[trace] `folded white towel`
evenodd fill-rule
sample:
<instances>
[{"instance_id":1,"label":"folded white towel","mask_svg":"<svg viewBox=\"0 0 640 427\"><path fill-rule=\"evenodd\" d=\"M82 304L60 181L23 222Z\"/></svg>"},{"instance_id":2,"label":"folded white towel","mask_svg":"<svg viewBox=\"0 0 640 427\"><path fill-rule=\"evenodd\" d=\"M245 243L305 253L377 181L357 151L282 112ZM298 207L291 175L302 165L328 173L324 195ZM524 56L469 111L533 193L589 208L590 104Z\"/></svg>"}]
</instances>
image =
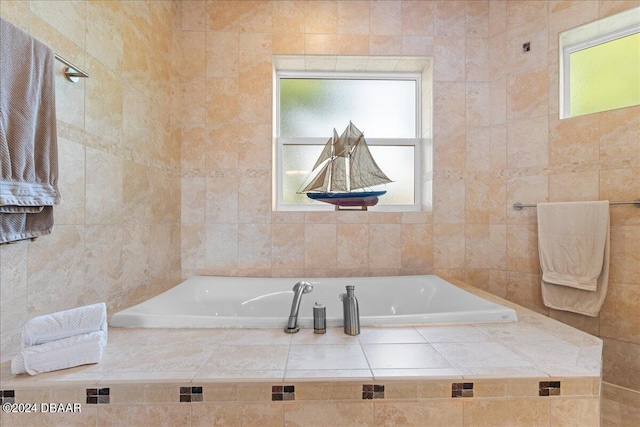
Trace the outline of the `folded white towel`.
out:
<instances>
[{"instance_id":1,"label":"folded white towel","mask_svg":"<svg viewBox=\"0 0 640 427\"><path fill-rule=\"evenodd\" d=\"M33 346L73 336L99 331L103 332L102 339L103 339L102 346L106 345L107 341L107 314L105 302L85 306L36 317L26 322L23 327L22 332L23 347Z\"/></svg>"},{"instance_id":2,"label":"folded white towel","mask_svg":"<svg viewBox=\"0 0 640 427\"><path fill-rule=\"evenodd\" d=\"M12 360L11 369L13 374L29 373L31 375L57 370L64 369L86 364L98 363L100 361L103 351L104 332L99 331L74 336L37 345L25 348Z\"/></svg>"}]
</instances>

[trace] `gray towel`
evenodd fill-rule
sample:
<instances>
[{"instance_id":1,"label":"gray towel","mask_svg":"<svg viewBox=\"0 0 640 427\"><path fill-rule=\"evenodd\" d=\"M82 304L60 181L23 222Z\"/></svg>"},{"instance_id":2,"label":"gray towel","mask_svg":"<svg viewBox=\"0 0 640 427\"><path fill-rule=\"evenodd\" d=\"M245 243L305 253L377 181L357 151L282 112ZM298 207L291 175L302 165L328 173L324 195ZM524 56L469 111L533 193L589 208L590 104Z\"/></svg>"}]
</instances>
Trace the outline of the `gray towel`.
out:
<instances>
[{"instance_id":1,"label":"gray towel","mask_svg":"<svg viewBox=\"0 0 640 427\"><path fill-rule=\"evenodd\" d=\"M53 226L53 206L61 201L57 186L58 170L55 101L55 88L53 72L54 52L49 48L0 17L0 229L0 244L26 239L30 239L50 233Z\"/></svg>"}]
</instances>

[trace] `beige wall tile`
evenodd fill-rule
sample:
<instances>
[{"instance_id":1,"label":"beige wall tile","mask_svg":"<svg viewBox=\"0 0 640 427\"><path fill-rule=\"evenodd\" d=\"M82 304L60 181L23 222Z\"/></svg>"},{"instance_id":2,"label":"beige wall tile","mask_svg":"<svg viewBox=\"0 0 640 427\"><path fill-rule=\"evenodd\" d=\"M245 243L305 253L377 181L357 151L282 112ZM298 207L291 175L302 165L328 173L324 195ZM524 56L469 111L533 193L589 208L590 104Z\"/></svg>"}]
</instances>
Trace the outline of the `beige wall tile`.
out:
<instances>
[{"instance_id":1,"label":"beige wall tile","mask_svg":"<svg viewBox=\"0 0 640 427\"><path fill-rule=\"evenodd\" d=\"M402 32L402 6L400 1L389 1L385 2L370 2L370 35L400 35Z\"/></svg>"},{"instance_id":2,"label":"beige wall tile","mask_svg":"<svg viewBox=\"0 0 640 427\"><path fill-rule=\"evenodd\" d=\"M351 403L341 402L285 402L284 409L284 424L288 426L327 426L327 427L339 425L362 426L372 426L373 422L374 406L373 402L355 402Z\"/></svg>"},{"instance_id":3,"label":"beige wall tile","mask_svg":"<svg viewBox=\"0 0 640 427\"><path fill-rule=\"evenodd\" d=\"M371 240L370 235L369 226L365 224L337 224L336 233L337 231L337 262L336 266L339 268L363 268L365 269L369 267L370 247ZM377 247L373 250L378 251L381 249Z\"/></svg>"},{"instance_id":4,"label":"beige wall tile","mask_svg":"<svg viewBox=\"0 0 640 427\"><path fill-rule=\"evenodd\" d=\"M318 1L316 2L305 2L305 33L310 34L336 34L337 28L338 16L337 1Z\"/></svg>"},{"instance_id":5,"label":"beige wall tile","mask_svg":"<svg viewBox=\"0 0 640 427\"><path fill-rule=\"evenodd\" d=\"M570 312L551 309L549 309L549 316L554 319L595 336L600 336L600 317L592 317Z\"/></svg>"},{"instance_id":6,"label":"beige wall tile","mask_svg":"<svg viewBox=\"0 0 640 427\"><path fill-rule=\"evenodd\" d=\"M120 2L102 1L88 1L86 4L86 44L87 52L99 60L103 64L114 72L118 73L122 71L124 46L123 33L124 16Z\"/></svg>"},{"instance_id":7,"label":"beige wall tile","mask_svg":"<svg viewBox=\"0 0 640 427\"><path fill-rule=\"evenodd\" d=\"M123 236L121 227L116 225L91 225L86 227L85 234L85 285L79 302L86 304L103 301L113 301L121 290L123 265L122 260Z\"/></svg>"},{"instance_id":8,"label":"beige wall tile","mask_svg":"<svg viewBox=\"0 0 640 427\"><path fill-rule=\"evenodd\" d=\"M268 270L271 266L271 224L240 224L238 235L238 260L240 268L247 269L261 269Z\"/></svg>"},{"instance_id":9,"label":"beige wall tile","mask_svg":"<svg viewBox=\"0 0 640 427\"><path fill-rule=\"evenodd\" d=\"M533 20L547 17L548 7L547 2L543 1L516 0L507 2L507 28L510 29L526 24Z\"/></svg>"},{"instance_id":10,"label":"beige wall tile","mask_svg":"<svg viewBox=\"0 0 640 427\"><path fill-rule=\"evenodd\" d=\"M375 402L375 426L414 426L418 427L437 426L463 426L463 403L458 401L437 400L426 402Z\"/></svg>"},{"instance_id":11,"label":"beige wall tile","mask_svg":"<svg viewBox=\"0 0 640 427\"><path fill-rule=\"evenodd\" d=\"M304 33L305 27L305 1L280 1L273 3L273 22L272 24L274 33Z\"/></svg>"},{"instance_id":12,"label":"beige wall tile","mask_svg":"<svg viewBox=\"0 0 640 427\"><path fill-rule=\"evenodd\" d=\"M487 224L471 224L467 223L465 227L465 264L467 268L485 268L489 265L491 253L490 238L490 226Z\"/></svg>"},{"instance_id":13,"label":"beige wall tile","mask_svg":"<svg viewBox=\"0 0 640 427\"><path fill-rule=\"evenodd\" d=\"M58 187L63 198L63 202L60 205L56 206L55 217L56 224L79 224L84 223L85 213L85 149L82 145L62 138L58 138L58 148L59 170L65 171L59 176Z\"/></svg>"},{"instance_id":14,"label":"beige wall tile","mask_svg":"<svg viewBox=\"0 0 640 427\"><path fill-rule=\"evenodd\" d=\"M611 250L610 272L609 280L621 283L640 285L640 279L637 274L640 264L640 227L634 226L613 226L610 228Z\"/></svg>"},{"instance_id":15,"label":"beige wall tile","mask_svg":"<svg viewBox=\"0 0 640 427\"><path fill-rule=\"evenodd\" d=\"M271 223L271 184L267 178L269 172L265 171L251 171L240 177L239 182L238 208L239 212L238 219L240 223Z\"/></svg>"},{"instance_id":16,"label":"beige wall tile","mask_svg":"<svg viewBox=\"0 0 640 427\"><path fill-rule=\"evenodd\" d=\"M31 12L39 16L80 47L84 48L85 44L86 8L86 2L64 1L39 1L30 3L30 8Z\"/></svg>"},{"instance_id":17,"label":"beige wall tile","mask_svg":"<svg viewBox=\"0 0 640 427\"><path fill-rule=\"evenodd\" d=\"M402 35L430 36L434 35L433 19L434 13L434 6L432 2L414 1L401 1L402 31Z\"/></svg>"},{"instance_id":18,"label":"beige wall tile","mask_svg":"<svg viewBox=\"0 0 640 427\"><path fill-rule=\"evenodd\" d=\"M448 268L452 269L459 268L464 268L465 254L465 236L464 225L458 224L436 224L434 227L434 252L433 256L434 268Z\"/></svg>"},{"instance_id":19,"label":"beige wall tile","mask_svg":"<svg viewBox=\"0 0 640 427\"><path fill-rule=\"evenodd\" d=\"M438 36L437 31L434 40L434 82L451 81L464 81L465 75L465 39L461 37L449 36ZM440 5L445 3L436 3Z\"/></svg>"},{"instance_id":20,"label":"beige wall tile","mask_svg":"<svg viewBox=\"0 0 640 427\"><path fill-rule=\"evenodd\" d=\"M205 268L209 269L216 268L221 268L230 269L237 268L238 264L238 224L205 224Z\"/></svg>"},{"instance_id":21,"label":"beige wall tile","mask_svg":"<svg viewBox=\"0 0 640 427\"><path fill-rule=\"evenodd\" d=\"M305 44L305 36L303 33L297 34L288 34L274 33L272 36L272 48L273 54L297 54L299 55L304 54ZM278 4L285 3L287 2L278 2ZM368 47L368 40L367 45Z\"/></svg>"},{"instance_id":22,"label":"beige wall tile","mask_svg":"<svg viewBox=\"0 0 640 427\"><path fill-rule=\"evenodd\" d=\"M437 224L463 224L465 220L465 211L466 187L464 181L457 179L440 179L434 183L434 222Z\"/></svg>"},{"instance_id":23,"label":"beige wall tile","mask_svg":"<svg viewBox=\"0 0 640 427\"><path fill-rule=\"evenodd\" d=\"M450 2L440 1L438 2L434 2L434 32L436 36L460 36L465 34L465 25L466 21L465 8L465 2Z\"/></svg>"},{"instance_id":24,"label":"beige wall tile","mask_svg":"<svg viewBox=\"0 0 640 427\"><path fill-rule=\"evenodd\" d=\"M466 35L474 37L489 37L489 17L490 1L466 1Z\"/></svg>"},{"instance_id":25,"label":"beige wall tile","mask_svg":"<svg viewBox=\"0 0 640 427\"><path fill-rule=\"evenodd\" d=\"M550 419L549 410L549 401L540 399L524 399L520 400L481 400L464 402L464 426L481 425L541 425L549 423Z\"/></svg>"},{"instance_id":26,"label":"beige wall tile","mask_svg":"<svg viewBox=\"0 0 640 427\"><path fill-rule=\"evenodd\" d=\"M640 155L640 105L635 107L625 108L603 112L599 113L600 133L600 158L623 158L628 157L632 158Z\"/></svg>"},{"instance_id":27,"label":"beige wall tile","mask_svg":"<svg viewBox=\"0 0 640 427\"><path fill-rule=\"evenodd\" d=\"M496 80L505 79L507 71L507 32L499 32L489 38L489 71L490 79L492 82ZM497 2L490 2L490 8L492 8L494 4L500 4ZM507 2L499 2L505 4Z\"/></svg>"},{"instance_id":28,"label":"beige wall tile","mask_svg":"<svg viewBox=\"0 0 640 427\"><path fill-rule=\"evenodd\" d=\"M489 170L495 172L501 171L506 168L507 150L507 129L506 125L502 124L503 125L491 126L490 131ZM490 93L492 98L494 96Z\"/></svg>"},{"instance_id":29,"label":"beige wall tile","mask_svg":"<svg viewBox=\"0 0 640 427\"><path fill-rule=\"evenodd\" d=\"M461 171L465 169L466 160L465 133L464 128L460 126L438 126L435 130L433 149L433 154L434 170L456 170Z\"/></svg>"},{"instance_id":30,"label":"beige wall tile","mask_svg":"<svg viewBox=\"0 0 640 427\"><path fill-rule=\"evenodd\" d=\"M402 42L403 38L400 36L376 35L372 35L370 38L370 55L379 55L400 56L402 53Z\"/></svg>"},{"instance_id":31,"label":"beige wall tile","mask_svg":"<svg viewBox=\"0 0 640 427\"><path fill-rule=\"evenodd\" d=\"M369 260L370 266L378 268L399 268L401 265L401 225L397 224L371 224L369 230Z\"/></svg>"},{"instance_id":32,"label":"beige wall tile","mask_svg":"<svg viewBox=\"0 0 640 427\"><path fill-rule=\"evenodd\" d=\"M304 241L305 249L305 268L312 269L316 269L323 268L330 265L335 265L337 258L337 250L336 246L337 238L337 228L335 224L306 224L305 229Z\"/></svg>"},{"instance_id":33,"label":"beige wall tile","mask_svg":"<svg viewBox=\"0 0 640 427\"><path fill-rule=\"evenodd\" d=\"M638 199L638 190L640 187L640 168L629 168L625 169L604 169L600 171L600 200L621 201L630 201ZM610 210L610 220L612 226L625 225L635 226L640 225L640 217L637 213L637 210L631 208L631 206L618 206Z\"/></svg>"},{"instance_id":34,"label":"beige wall tile","mask_svg":"<svg viewBox=\"0 0 640 427\"><path fill-rule=\"evenodd\" d=\"M56 226L56 231L46 238L38 240L36 244L29 246L29 251L27 271L28 277L28 298L27 303L28 317L54 312L79 306L85 282L84 271L84 226ZM52 292L49 287L53 283L64 283L66 292Z\"/></svg>"},{"instance_id":35,"label":"beige wall tile","mask_svg":"<svg viewBox=\"0 0 640 427\"><path fill-rule=\"evenodd\" d=\"M466 82L466 89L465 99L466 107L466 113L465 117L467 126L489 126L490 122L489 105L490 87L488 83L472 83ZM468 78L467 80L472 80Z\"/></svg>"},{"instance_id":36,"label":"beige wall tile","mask_svg":"<svg viewBox=\"0 0 640 427\"><path fill-rule=\"evenodd\" d=\"M600 426L600 400L597 398L581 399L574 398L574 399L550 399L551 409L550 416L551 426L574 426L579 427L596 426Z\"/></svg>"},{"instance_id":37,"label":"beige wall tile","mask_svg":"<svg viewBox=\"0 0 640 427\"><path fill-rule=\"evenodd\" d=\"M592 114L563 120L559 120L552 116L549 123L549 160L550 164L562 164L574 162L578 162L593 161L598 159L598 139L599 121L598 115Z\"/></svg>"},{"instance_id":38,"label":"beige wall tile","mask_svg":"<svg viewBox=\"0 0 640 427\"><path fill-rule=\"evenodd\" d=\"M419 224L402 224L401 264L402 268L406 268L429 269L433 268L433 228L431 225Z\"/></svg>"},{"instance_id":39,"label":"beige wall tile","mask_svg":"<svg viewBox=\"0 0 640 427\"><path fill-rule=\"evenodd\" d=\"M104 142L105 148L119 147L121 143L123 122L123 85L118 76L104 67L97 61L90 57L87 72L93 77L86 81L85 126L86 131L101 138Z\"/></svg>"},{"instance_id":40,"label":"beige wall tile","mask_svg":"<svg viewBox=\"0 0 640 427\"><path fill-rule=\"evenodd\" d=\"M511 301L542 314L548 315L548 309L543 303L541 291L541 278L540 274L514 272L508 271L507 276L506 298Z\"/></svg>"},{"instance_id":41,"label":"beige wall tile","mask_svg":"<svg viewBox=\"0 0 640 427\"><path fill-rule=\"evenodd\" d=\"M543 116L547 120L548 110L548 95L549 91L548 78L548 71L547 67L543 67L507 76L507 122L513 122Z\"/></svg>"},{"instance_id":42,"label":"beige wall tile","mask_svg":"<svg viewBox=\"0 0 640 427\"><path fill-rule=\"evenodd\" d=\"M607 297L600 313L601 324L600 327L600 336L623 341L631 343L640 344L640 324L636 319L635 315L640 299L640 286L621 284L614 282L610 282Z\"/></svg>"},{"instance_id":43,"label":"beige wall tile","mask_svg":"<svg viewBox=\"0 0 640 427\"><path fill-rule=\"evenodd\" d=\"M598 171L589 171L585 172L562 173L549 175L549 201L579 201L598 200L599 176Z\"/></svg>"},{"instance_id":44,"label":"beige wall tile","mask_svg":"<svg viewBox=\"0 0 640 427\"><path fill-rule=\"evenodd\" d=\"M529 208L525 208L520 211L516 211L512 207L514 203L519 202L523 204L531 204L548 201L548 177L543 175L527 176L519 178L515 178L507 182L507 194L506 198L507 206L507 224L517 223L520 224L536 222L536 209Z\"/></svg>"},{"instance_id":45,"label":"beige wall tile","mask_svg":"<svg viewBox=\"0 0 640 427\"><path fill-rule=\"evenodd\" d=\"M538 273L540 269L540 262L537 247L538 244L537 225L507 225L507 270L530 273Z\"/></svg>"},{"instance_id":46,"label":"beige wall tile","mask_svg":"<svg viewBox=\"0 0 640 427\"><path fill-rule=\"evenodd\" d=\"M549 162L549 124L546 116L533 118L507 124L507 164L509 168L527 167L536 166L546 166Z\"/></svg>"},{"instance_id":47,"label":"beige wall tile","mask_svg":"<svg viewBox=\"0 0 640 427\"><path fill-rule=\"evenodd\" d=\"M468 37L465 42L466 82L488 82L490 73L489 60L489 42L488 38L474 37ZM482 4L482 2L467 2L468 6L470 4Z\"/></svg>"},{"instance_id":48,"label":"beige wall tile","mask_svg":"<svg viewBox=\"0 0 640 427\"><path fill-rule=\"evenodd\" d=\"M27 319L27 309L26 305L27 297L27 283L28 278L27 271L27 252L28 248L26 244L4 245L0 246L0 279L2 282L2 287L0 287L0 309L2 312L2 322L0 322L0 333L3 334L14 330L18 330ZM4 360L6 356L2 358Z\"/></svg>"},{"instance_id":49,"label":"beige wall tile","mask_svg":"<svg viewBox=\"0 0 640 427\"><path fill-rule=\"evenodd\" d=\"M25 0L18 0L16 1L3 1L0 10L0 16L6 19L14 25L28 32L29 8L29 3Z\"/></svg>"},{"instance_id":50,"label":"beige wall tile","mask_svg":"<svg viewBox=\"0 0 640 427\"><path fill-rule=\"evenodd\" d=\"M110 310L120 305L130 305L134 298L159 292L180 271L180 229L169 225L180 221L180 186L176 172L167 170L180 164L180 125L170 116L172 102L165 102L170 96L172 29L180 30L178 8L168 8L169 3L84 1L27 3L2 1L2 16L18 19L33 36L52 47L55 52L89 72L92 77L77 84L69 83L62 75L63 66L56 61L56 90L59 142L59 184L64 201L55 209L56 223L53 234L24 246L26 252L19 258L3 257L24 266L25 283L14 293L21 301L6 299L21 308L18 313L3 308L0 324L14 327L6 315L18 320L94 302L106 301ZM168 222L160 238L152 241L159 249L150 254L150 225L154 222ZM2 355L16 351L19 343L3 328ZM73 422L66 418L51 418L56 423ZM152 274L163 275L163 279L155 281ZM150 263L149 256L162 258ZM123 289L122 278L128 281Z\"/></svg>"},{"instance_id":51,"label":"beige wall tile","mask_svg":"<svg viewBox=\"0 0 640 427\"><path fill-rule=\"evenodd\" d=\"M401 52L403 56L433 56L434 48L433 37L421 36L402 36L402 50Z\"/></svg>"},{"instance_id":52,"label":"beige wall tile","mask_svg":"<svg viewBox=\"0 0 640 427\"><path fill-rule=\"evenodd\" d=\"M249 32L270 33L273 31L272 20L272 2L268 1L248 1L239 3L238 16L238 27L240 32Z\"/></svg>"},{"instance_id":53,"label":"beige wall tile","mask_svg":"<svg viewBox=\"0 0 640 427\"><path fill-rule=\"evenodd\" d=\"M239 11L240 7L239 3L234 1L223 1L219 2L206 2L206 17L207 15L206 27L208 31L227 31L238 30Z\"/></svg>"},{"instance_id":54,"label":"beige wall tile","mask_svg":"<svg viewBox=\"0 0 640 427\"><path fill-rule=\"evenodd\" d=\"M520 73L548 66L548 48L550 44L548 36L548 19L546 17L535 19L527 19L525 24L514 27L508 27L506 43L507 65L506 70L508 74ZM529 42L531 49L527 52L523 51L523 44ZM517 2L508 2L509 8ZM520 1L519 4L530 3L527 1Z\"/></svg>"},{"instance_id":55,"label":"beige wall tile","mask_svg":"<svg viewBox=\"0 0 640 427\"><path fill-rule=\"evenodd\" d=\"M467 224L488 224L490 219L489 201L490 199L490 180L488 177L480 176L472 180L468 180L465 184L465 204L466 214L465 219Z\"/></svg>"},{"instance_id":56,"label":"beige wall tile","mask_svg":"<svg viewBox=\"0 0 640 427\"><path fill-rule=\"evenodd\" d=\"M191 405L177 403L175 404L113 405L105 405L98 408L98 426L118 425L119 424L134 425L138 424L153 425L163 424L172 425L189 425L190 419Z\"/></svg>"}]
</instances>

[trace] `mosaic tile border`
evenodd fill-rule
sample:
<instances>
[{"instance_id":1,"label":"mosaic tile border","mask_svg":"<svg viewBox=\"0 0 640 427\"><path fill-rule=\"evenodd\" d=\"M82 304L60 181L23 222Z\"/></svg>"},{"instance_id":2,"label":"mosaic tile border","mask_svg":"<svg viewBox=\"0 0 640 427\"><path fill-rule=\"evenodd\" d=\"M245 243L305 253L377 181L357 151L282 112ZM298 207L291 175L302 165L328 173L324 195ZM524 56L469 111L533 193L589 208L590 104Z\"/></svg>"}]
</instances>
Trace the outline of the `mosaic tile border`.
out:
<instances>
[{"instance_id":1,"label":"mosaic tile border","mask_svg":"<svg viewBox=\"0 0 640 427\"><path fill-rule=\"evenodd\" d=\"M357 381L341 382L314 382L286 383L208 382L192 385L171 383L111 384L107 387L89 387L85 385L62 387L57 384L49 387L37 388L30 387L0 390L1 403L15 404L33 400L33 396L43 396L78 396L78 401L91 405L164 403L235 402L333 401L392 401L408 399L415 401L423 401L433 399L460 399L531 398L544 399L566 397L597 398L600 390L599 379L594 377L574 378L540 378L532 378L475 380L466 382L453 380L430 380L426 381L404 380L388 380L365 383Z\"/></svg>"},{"instance_id":2,"label":"mosaic tile border","mask_svg":"<svg viewBox=\"0 0 640 427\"><path fill-rule=\"evenodd\" d=\"M0 404L6 403L10 403L11 404L15 403L15 390L4 390L0 391Z\"/></svg>"},{"instance_id":3,"label":"mosaic tile border","mask_svg":"<svg viewBox=\"0 0 640 427\"><path fill-rule=\"evenodd\" d=\"M561 396L561 381L539 381L539 396L543 397L550 396Z\"/></svg>"},{"instance_id":4,"label":"mosaic tile border","mask_svg":"<svg viewBox=\"0 0 640 427\"><path fill-rule=\"evenodd\" d=\"M291 385L275 385L277 386L272 386L272 390L271 399L273 401L291 401L295 400L295 386Z\"/></svg>"},{"instance_id":5,"label":"mosaic tile border","mask_svg":"<svg viewBox=\"0 0 640 427\"><path fill-rule=\"evenodd\" d=\"M203 402L203 386L187 386L185 387L180 387L179 396L179 402L183 403L192 402Z\"/></svg>"},{"instance_id":6,"label":"mosaic tile border","mask_svg":"<svg viewBox=\"0 0 640 427\"><path fill-rule=\"evenodd\" d=\"M86 404L110 404L110 388L86 388Z\"/></svg>"},{"instance_id":7,"label":"mosaic tile border","mask_svg":"<svg viewBox=\"0 0 640 427\"><path fill-rule=\"evenodd\" d=\"M473 393L474 386L474 382L468 383L452 383L451 388L451 398L465 398L474 397L474 391Z\"/></svg>"},{"instance_id":8,"label":"mosaic tile border","mask_svg":"<svg viewBox=\"0 0 640 427\"><path fill-rule=\"evenodd\" d=\"M385 399L385 385L375 384L367 384L362 386L362 400L377 399Z\"/></svg>"}]
</instances>

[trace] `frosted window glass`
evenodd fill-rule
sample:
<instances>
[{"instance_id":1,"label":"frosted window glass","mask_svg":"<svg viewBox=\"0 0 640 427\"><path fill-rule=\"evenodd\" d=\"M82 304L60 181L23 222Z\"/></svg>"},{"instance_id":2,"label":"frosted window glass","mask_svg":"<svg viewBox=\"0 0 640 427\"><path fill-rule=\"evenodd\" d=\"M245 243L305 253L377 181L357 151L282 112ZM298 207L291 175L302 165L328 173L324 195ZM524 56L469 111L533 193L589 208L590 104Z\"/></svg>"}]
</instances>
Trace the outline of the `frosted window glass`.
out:
<instances>
[{"instance_id":1,"label":"frosted window glass","mask_svg":"<svg viewBox=\"0 0 640 427\"><path fill-rule=\"evenodd\" d=\"M570 116L575 116L626 107L640 104L640 33L632 35L571 53L570 58Z\"/></svg>"},{"instance_id":2,"label":"frosted window glass","mask_svg":"<svg viewBox=\"0 0 640 427\"><path fill-rule=\"evenodd\" d=\"M416 138L416 82L411 80L377 80L305 79L281 78L280 83L280 137L329 137L334 127L340 133L352 121L369 138Z\"/></svg>"},{"instance_id":3,"label":"frosted window glass","mask_svg":"<svg viewBox=\"0 0 640 427\"><path fill-rule=\"evenodd\" d=\"M376 190L387 190L387 194L380 197L378 205L391 204L414 204L414 146L376 146L368 145L371 153L378 165L393 182L388 184L371 187ZM323 145L302 145L288 144L283 146L283 203L288 204L298 204L323 203L313 201L304 194L296 193L307 179L315 162L323 149Z\"/></svg>"}]
</instances>

